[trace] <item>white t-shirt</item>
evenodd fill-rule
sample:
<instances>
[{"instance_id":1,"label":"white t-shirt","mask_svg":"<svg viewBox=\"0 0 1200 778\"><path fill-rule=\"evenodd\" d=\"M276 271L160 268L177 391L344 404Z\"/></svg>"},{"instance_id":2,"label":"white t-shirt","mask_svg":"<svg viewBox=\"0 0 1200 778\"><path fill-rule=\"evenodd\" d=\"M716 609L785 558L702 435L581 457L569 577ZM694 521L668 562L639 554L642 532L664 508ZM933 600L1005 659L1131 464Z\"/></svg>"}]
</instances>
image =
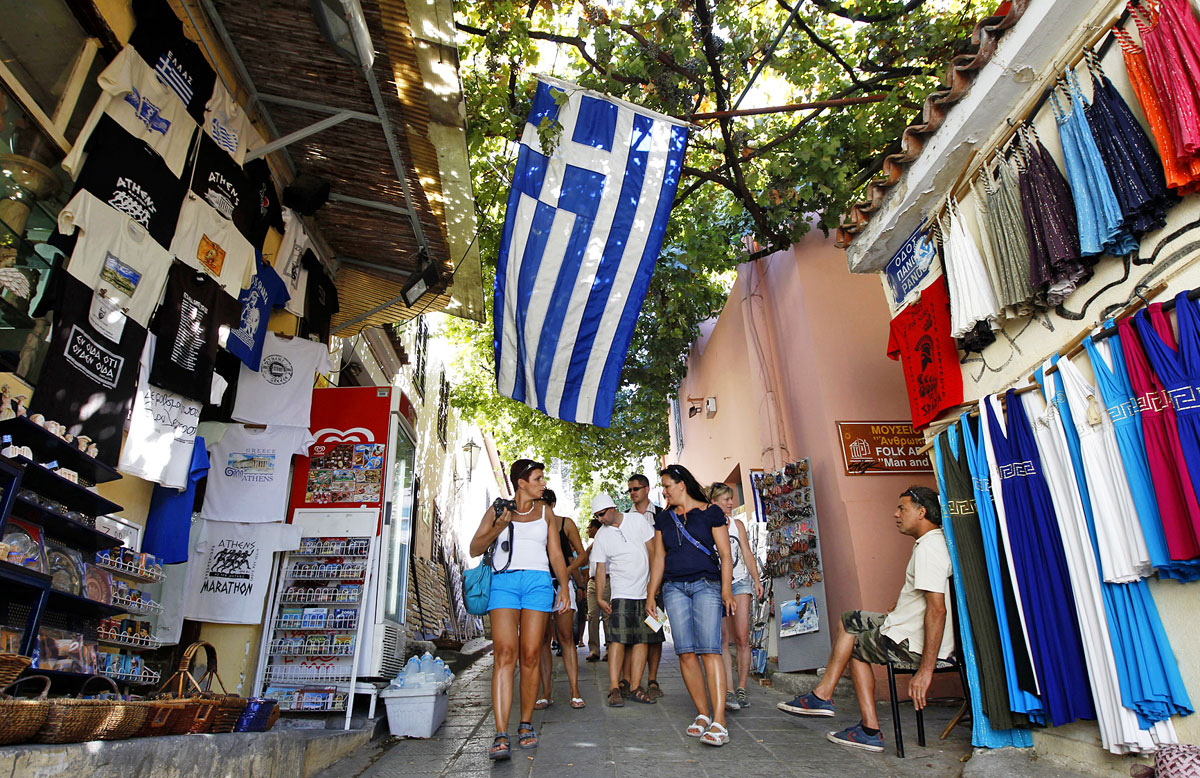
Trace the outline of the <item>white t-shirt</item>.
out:
<instances>
[{"instance_id":1,"label":"white t-shirt","mask_svg":"<svg viewBox=\"0 0 1200 778\"><path fill-rule=\"evenodd\" d=\"M739 525L741 521L739 518L730 516L728 527L730 537L731 555L733 563L733 571L731 581L735 582L749 577L749 571L742 556L740 542L739 543L740 532Z\"/></svg>"},{"instance_id":2,"label":"white t-shirt","mask_svg":"<svg viewBox=\"0 0 1200 778\"><path fill-rule=\"evenodd\" d=\"M196 540L189 552L188 571L185 586L183 616L197 621L240 624L261 624L274 553L299 549L301 534L299 526L291 524L252 524L207 520L203 520L193 536Z\"/></svg>"},{"instance_id":3,"label":"white t-shirt","mask_svg":"<svg viewBox=\"0 0 1200 778\"><path fill-rule=\"evenodd\" d=\"M309 447L315 440L306 427L269 426L262 429L252 429L238 425L230 425L219 442L210 448L210 468L202 513L206 519L260 523L283 521L286 517L291 459L293 454L306 455Z\"/></svg>"},{"instance_id":4,"label":"white t-shirt","mask_svg":"<svg viewBox=\"0 0 1200 778\"><path fill-rule=\"evenodd\" d=\"M84 148L101 115L107 114L132 135L144 141L161 156L176 176L182 176L189 149L197 124L187 111L187 107L173 90L160 81L152 68L127 45L98 77L102 93L62 165L73 178L77 177L84 160Z\"/></svg>"},{"instance_id":5,"label":"white t-shirt","mask_svg":"<svg viewBox=\"0 0 1200 778\"><path fill-rule=\"evenodd\" d=\"M227 293L236 298L247 283L255 266L255 252L253 246L237 229L233 222L222 217L220 213L190 191L182 204L178 225L170 249L171 253L187 265L207 273L218 281Z\"/></svg>"},{"instance_id":6,"label":"white t-shirt","mask_svg":"<svg viewBox=\"0 0 1200 778\"><path fill-rule=\"evenodd\" d=\"M64 235L72 235L78 227L81 233L67 266L68 273L89 286L102 291L115 308L128 308L127 316L146 327L161 297L171 263L170 254L153 239L142 224L100 200L84 189L76 194L58 215L58 228Z\"/></svg>"},{"instance_id":7,"label":"white t-shirt","mask_svg":"<svg viewBox=\"0 0 1200 778\"><path fill-rule=\"evenodd\" d=\"M918 654L922 653L924 644L924 620L926 609L925 592L942 592L945 596L947 614L938 658L948 658L954 649L954 630L950 590L951 562L943 531L939 528L928 532L916 541L906 571L905 582L894 609L887 615L880 632L898 644L907 638L909 649Z\"/></svg>"},{"instance_id":8,"label":"white t-shirt","mask_svg":"<svg viewBox=\"0 0 1200 778\"><path fill-rule=\"evenodd\" d=\"M311 247L311 241L307 235L300 216L290 209L284 208L283 213L285 228L284 235L277 252L274 267L285 284L290 296L284 309L297 316L303 317L308 274L302 263L303 253Z\"/></svg>"},{"instance_id":9,"label":"white t-shirt","mask_svg":"<svg viewBox=\"0 0 1200 778\"><path fill-rule=\"evenodd\" d=\"M323 344L299 338L283 338L270 331L265 337L259 371L252 371L242 363L240 370L236 397L232 415L233 419L249 423L309 427L313 385L316 373L326 374L332 370L328 347Z\"/></svg>"},{"instance_id":10,"label":"white t-shirt","mask_svg":"<svg viewBox=\"0 0 1200 778\"><path fill-rule=\"evenodd\" d=\"M631 512L623 514L621 526L603 526L598 530L591 551L591 560L597 563L604 563L611 578L611 599L646 599L649 578L649 552L646 544L653 538L653 532L646 524L641 514Z\"/></svg>"},{"instance_id":11,"label":"white t-shirt","mask_svg":"<svg viewBox=\"0 0 1200 778\"><path fill-rule=\"evenodd\" d=\"M122 472L177 489L185 489L189 480L193 450L202 404L183 396L149 384L147 379L156 338L148 333L140 364L138 386L130 417L127 435L121 451L118 469ZM219 374L214 373L210 401L218 405L228 384Z\"/></svg>"},{"instance_id":12,"label":"white t-shirt","mask_svg":"<svg viewBox=\"0 0 1200 778\"><path fill-rule=\"evenodd\" d=\"M204 131L223 149L231 155L238 165L243 165L247 150L253 147L259 140L246 113L218 78L214 86L213 94L206 105Z\"/></svg>"}]
</instances>

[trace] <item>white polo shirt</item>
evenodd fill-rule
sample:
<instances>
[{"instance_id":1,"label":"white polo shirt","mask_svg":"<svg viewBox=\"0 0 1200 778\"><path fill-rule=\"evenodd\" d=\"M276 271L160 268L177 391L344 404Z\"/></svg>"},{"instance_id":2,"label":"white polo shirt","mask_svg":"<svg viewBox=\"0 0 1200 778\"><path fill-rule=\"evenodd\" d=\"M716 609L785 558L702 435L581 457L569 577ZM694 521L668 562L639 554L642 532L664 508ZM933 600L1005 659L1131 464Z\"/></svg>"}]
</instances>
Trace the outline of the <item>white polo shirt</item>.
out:
<instances>
[{"instance_id":1,"label":"white polo shirt","mask_svg":"<svg viewBox=\"0 0 1200 778\"><path fill-rule=\"evenodd\" d=\"M653 531L644 521L638 512L624 513L621 526L603 526L597 533L591 552L592 563L604 563L611 578L611 599L646 599L649 578L649 554L647 543L653 536Z\"/></svg>"},{"instance_id":2,"label":"white polo shirt","mask_svg":"<svg viewBox=\"0 0 1200 778\"><path fill-rule=\"evenodd\" d=\"M925 592L940 592L944 594L947 613L938 659L950 657L954 647L954 629L950 592L951 562L943 531L939 528L928 532L916 541L906 571L905 582L894 609L887 615L880 632L898 644L907 639L909 650L921 655L924 645L924 620L926 608Z\"/></svg>"}]
</instances>

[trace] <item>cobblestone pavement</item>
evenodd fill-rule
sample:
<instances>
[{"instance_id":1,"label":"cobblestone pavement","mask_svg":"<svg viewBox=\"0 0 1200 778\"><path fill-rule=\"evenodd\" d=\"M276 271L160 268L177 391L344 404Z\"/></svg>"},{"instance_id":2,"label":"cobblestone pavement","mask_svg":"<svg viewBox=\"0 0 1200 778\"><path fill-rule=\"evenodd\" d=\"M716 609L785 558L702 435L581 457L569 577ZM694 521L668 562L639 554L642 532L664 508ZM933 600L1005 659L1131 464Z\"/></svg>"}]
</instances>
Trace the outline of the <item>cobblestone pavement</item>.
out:
<instances>
[{"instance_id":1,"label":"cobblestone pavement","mask_svg":"<svg viewBox=\"0 0 1200 778\"><path fill-rule=\"evenodd\" d=\"M944 742L936 738L958 706L932 706L926 717L929 747L918 747L912 707L901 707L908 759L897 759L892 745L890 708L884 703L879 710L888 750L883 754L856 751L827 743L825 733L858 721L857 710L851 698L837 698L838 715L831 719L798 719L775 709L785 694L753 684L750 708L728 714L731 739L722 749L705 746L683 732L696 715L682 683L678 664L669 644L658 676L666 695L653 706L629 702L621 709L603 705L607 686L607 664L580 662L580 686L588 707L576 710L569 707L569 693L560 659L556 661L554 705L533 717L542 742L539 749L523 751L514 747L511 761L492 764L485 755L494 735L490 705L491 657L485 658L469 668L455 684L446 721L433 738L426 740L385 740L362 749L324 771L319 778L387 778L409 776L520 778L547 776L629 776L650 774L656 778L696 778L742 776L749 778L794 778L802 776L875 776L955 778L961 774L964 759L970 752L968 726L957 727ZM517 712L508 730L516 735Z\"/></svg>"}]
</instances>

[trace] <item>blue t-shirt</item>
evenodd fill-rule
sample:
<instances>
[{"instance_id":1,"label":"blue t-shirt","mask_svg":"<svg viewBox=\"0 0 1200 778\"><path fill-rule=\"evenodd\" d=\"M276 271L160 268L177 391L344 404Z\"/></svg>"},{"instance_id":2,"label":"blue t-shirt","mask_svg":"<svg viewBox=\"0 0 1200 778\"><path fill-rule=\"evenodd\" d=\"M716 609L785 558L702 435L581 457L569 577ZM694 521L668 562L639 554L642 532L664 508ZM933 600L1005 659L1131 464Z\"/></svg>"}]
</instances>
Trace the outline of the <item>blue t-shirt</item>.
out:
<instances>
[{"instance_id":1,"label":"blue t-shirt","mask_svg":"<svg viewBox=\"0 0 1200 778\"><path fill-rule=\"evenodd\" d=\"M657 513L655 520L655 529L661 533L665 550L664 571L664 581L691 582L703 579L720 581L720 568L711 556L697 548L680 532L670 510L664 509ZM726 526L728 522L721 508L711 504L707 509L694 509L679 519L689 535L706 548L716 550L712 531L713 527Z\"/></svg>"},{"instance_id":2,"label":"blue t-shirt","mask_svg":"<svg viewBox=\"0 0 1200 778\"><path fill-rule=\"evenodd\" d=\"M251 371L259 371L262 351L271 311L287 302L290 296L286 285L275 270L263 260L261 252L256 253L256 272L248 287L241 291L237 301L242 305L240 321L237 328L230 330L226 344L226 349L241 360Z\"/></svg>"},{"instance_id":3,"label":"blue t-shirt","mask_svg":"<svg viewBox=\"0 0 1200 778\"><path fill-rule=\"evenodd\" d=\"M146 552L155 554L163 564L186 562L188 558L189 536L197 483L206 476L210 465L204 437L196 436L188 482L183 491L159 485L155 486L148 511L142 548Z\"/></svg>"}]
</instances>

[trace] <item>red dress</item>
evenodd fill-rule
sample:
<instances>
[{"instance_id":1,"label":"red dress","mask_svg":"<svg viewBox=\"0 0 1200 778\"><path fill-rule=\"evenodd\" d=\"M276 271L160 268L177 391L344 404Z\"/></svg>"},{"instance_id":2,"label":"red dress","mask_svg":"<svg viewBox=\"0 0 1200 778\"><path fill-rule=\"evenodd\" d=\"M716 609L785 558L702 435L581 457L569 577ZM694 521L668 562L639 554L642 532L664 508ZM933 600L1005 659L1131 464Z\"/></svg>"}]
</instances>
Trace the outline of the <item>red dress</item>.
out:
<instances>
[{"instance_id":1,"label":"red dress","mask_svg":"<svg viewBox=\"0 0 1200 778\"><path fill-rule=\"evenodd\" d=\"M1170 557L1176 560L1195 559L1200 553L1195 528L1200 526L1200 507L1186 466L1173 406L1160 380L1151 368L1140 341L1128 319L1122 319L1118 324L1119 336L1130 381L1140 410L1148 461ZM1163 340L1173 345L1174 339L1168 328Z\"/></svg>"}]
</instances>

